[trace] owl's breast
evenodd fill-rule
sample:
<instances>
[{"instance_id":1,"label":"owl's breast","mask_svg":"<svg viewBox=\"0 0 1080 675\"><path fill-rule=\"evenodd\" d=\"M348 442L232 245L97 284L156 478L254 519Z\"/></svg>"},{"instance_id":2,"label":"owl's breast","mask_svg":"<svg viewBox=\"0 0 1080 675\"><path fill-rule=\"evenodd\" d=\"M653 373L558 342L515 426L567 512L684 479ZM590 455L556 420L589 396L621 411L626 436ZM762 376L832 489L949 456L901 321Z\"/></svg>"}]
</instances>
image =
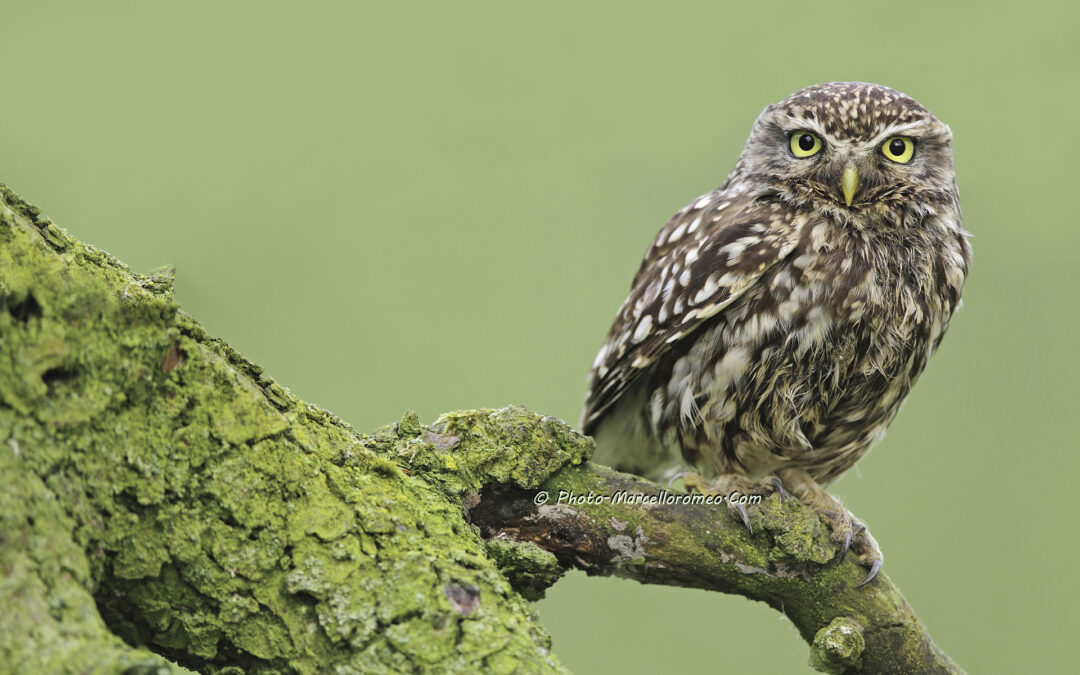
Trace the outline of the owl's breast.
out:
<instances>
[{"instance_id":1,"label":"owl's breast","mask_svg":"<svg viewBox=\"0 0 1080 675\"><path fill-rule=\"evenodd\" d=\"M947 243L916 232L911 236L876 236L841 230L828 223L812 223L801 231L801 241L792 254L766 271L737 301L664 354L642 385L641 404L646 424L668 452L680 451L688 463L719 473L765 474L787 464L804 467L818 480L826 483L851 466L866 449L882 436L938 343L958 300L966 258Z\"/></svg>"},{"instance_id":2,"label":"owl's breast","mask_svg":"<svg viewBox=\"0 0 1080 675\"><path fill-rule=\"evenodd\" d=\"M958 302L966 265L962 242L944 228L930 227L909 232L837 232L821 224L786 268L777 269L765 284L784 326L780 340L787 348L780 350L782 361L768 366L775 372L783 372L787 392L772 401L791 421L777 428L789 434L787 440L774 433L773 441L787 441L793 457L800 455L790 438L801 442L811 472L826 483L847 468L885 431L939 343Z\"/></svg>"},{"instance_id":3,"label":"owl's breast","mask_svg":"<svg viewBox=\"0 0 1080 675\"><path fill-rule=\"evenodd\" d=\"M940 340L955 305L943 266L952 256L946 245L937 246L920 235L912 239L863 237L834 231L827 224L810 227L792 256L766 273L756 288L735 304L696 347L705 363L714 363L695 383L701 422L690 443L704 459L752 473L767 472L785 464L799 464L825 483L846 470L885 431Z\"/></svg>"},{"instance_id":4,"label":"owl's breast","mask_svg":"<svg viewBox=\"0 0 1080 675\"><path fill-rule=\"evenodd\" d=\"M953 218L933 218L916 228L857 228L822 219L804 228L798 247L792 256L766 276L764 285L781 321L792 325L816 323L833 328L867 329L874 344L903 346L917 340L929 329L933 340L938 339L948 320L957 307L967 268L968 250L957 217Z\"/></svg>"}]
</instances>

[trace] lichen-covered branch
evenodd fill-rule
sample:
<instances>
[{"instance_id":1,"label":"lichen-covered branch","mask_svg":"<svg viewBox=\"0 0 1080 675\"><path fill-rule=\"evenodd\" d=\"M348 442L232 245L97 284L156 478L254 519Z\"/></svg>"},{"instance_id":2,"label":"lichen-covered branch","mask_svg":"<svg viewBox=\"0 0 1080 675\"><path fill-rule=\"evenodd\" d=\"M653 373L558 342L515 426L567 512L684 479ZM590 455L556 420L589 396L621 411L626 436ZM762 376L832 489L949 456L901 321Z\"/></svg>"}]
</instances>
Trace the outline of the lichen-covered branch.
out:
<instances>
[{"instance_id":1,"label":"lichen-covered branch","mask_svg":"<svg viewBox=\"0 0 1080 675\"><path fill-rule=\"evenodd\" d=\"M139 276L103 252L78 242L0 185L0 607L0 672L250 672L563 672L528 604L572 565L596 573L739 593L784 610L813 647L812 662L826 672L959 672L935 646L886 577L856 590L861 573L851 561L839 564L821 522L803 506L770 498L753 515L752 537L721 507L690 504L613 503L612 494L658 494L660 487L586 462L592 443L557 420L514 408L449 413L425 428L413 414L369 436L301 400L179 311L173 299L170 270ZM560 491L587 501L560 504ZM542 488L552 499L543 506L533 502Z\"/></svg>"},{"instance_id":2,"label":"lichen-covered branch","mask_svg":"<svg viewBox=\"0 0 1080 675\"><path fill-rule=\"evenodd\" d=\"M812 648L811 663L820 671L834 673L962 673L933 642L895 586L884 574L865 587L856 587L867 573L850 558L839 564L835 559L838 553L819 517L800 502L773 494L749 510L752 533L725 507L702 503L703 495L671 492L651 482L590 463L585 466L561 470L546 481L539 491L503 486L489 487L470 508L470 518L492 542L525 542L554 556L560 566L574 566L591 574L616 575L648 583L693 587L737 594L766 603L788 616ZM528 580L522 585L536 592Z\"/></svg>"},{"instance_id":3,"label":"lichen-covered branch","mask_svg":"<svg viewBox=\"0 0 1080 675\"><path fill-rule=\"evenodd\" d=\"M448 416L443 424L467 443L449 454L424 441L415 415L373 437L358 433L333 415L302 402L176 308L167 270L148 277L137 275L106 254L74 240L11 192L0 188L0 605L0 673L110 673L149 663L148 672L290 672L562 672L526 600L501 575L480 536L464 519L462 498L498 481L534 488L551 473L586 456L590 442L561 424L518 409Z\"/></svg>"}]
</instances>

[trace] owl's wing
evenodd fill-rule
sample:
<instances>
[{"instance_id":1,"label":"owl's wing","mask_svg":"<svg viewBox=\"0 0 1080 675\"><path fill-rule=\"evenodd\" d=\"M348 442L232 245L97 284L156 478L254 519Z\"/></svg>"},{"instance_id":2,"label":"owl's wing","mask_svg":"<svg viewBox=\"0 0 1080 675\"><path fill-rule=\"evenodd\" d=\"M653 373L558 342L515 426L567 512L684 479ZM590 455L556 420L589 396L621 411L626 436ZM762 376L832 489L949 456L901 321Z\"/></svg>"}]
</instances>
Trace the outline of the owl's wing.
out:
<instances>
[{"instance_id":1,"label":"owl's wing","mask_svg":"<svg viewBox=\"0 0 1080 675\"><path fill-rule=\"evenodd\" d=\"M583 432L591 433L604 413L624 394L636 378L677 342L736 300L768 270L794 251L804 219L786 204L735 197L719 189L696 200L673 217L661 230L637 272L630 294L624 302L589 374L589 390L582 419Z\"/></svg>"}]
</instances>

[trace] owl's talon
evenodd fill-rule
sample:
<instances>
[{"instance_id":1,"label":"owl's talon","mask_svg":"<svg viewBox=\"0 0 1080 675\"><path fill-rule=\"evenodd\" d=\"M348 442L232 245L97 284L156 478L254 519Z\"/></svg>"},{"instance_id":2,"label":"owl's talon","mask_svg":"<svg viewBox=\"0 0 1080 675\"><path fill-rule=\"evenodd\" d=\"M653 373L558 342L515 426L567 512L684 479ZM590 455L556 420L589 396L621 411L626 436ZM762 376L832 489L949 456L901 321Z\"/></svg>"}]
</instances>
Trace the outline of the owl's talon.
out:
<instances>
[{"instance_id":1,"label":"owl's talon","mask_svg":"<svg viewBox=\"0 0 1080 675\"><path fill-rule=\"evenodd\" d=\"M853 541L855 550L859 553L859 563L865 566L869 563L869 570L867 576L855 587L861 587L871 582L879 573L883 566L883 556L879 546L863 522L855 520L856 528L856 533Z\"/></svg>"},{"instance_id":2,"label":"owl's talon","mask_svg":"<svg viewBox=\"0 0 1080 675\"><path fill-rule=\"evenodd\" d=\"M750 522L748 510L744 504L738 502L735 506L749 534L753 535L753 530Z\"/></svg>"},{"instance_id":3,"label":"owl's talon","mask_svg":"<svg viewBox=\"0 0 1080 675\"><path fill-rule=\"evenodd\" d=\"M879 557L873 560L869 571L867 575L856 587L861 587L869 583L877 576L883 565L883 559Z\"/></svg>"},{"instance_id":4,"label":"owl's talon","mask_svg":"<svg viewBox=\"0 0 1080 675\"><path fill-rule=\"evenodd\" d=\"M849 551L854 551L857 556L859 564L869 569L867 576L860 582L859 586L867 584L877 576L883 565L883 556L877 543L865 525L832 496L803 469L787 468L780 471L781 479L801 502L813 509L829 528L832 540L836 543L838 552L836 558L837 563L842 562Z\"/></svg>"},{"instance_id":5,"label":"owl's talon","mask_svg":"<svg viewBox=\"0 0 1080 675\"><path fill-rule=\"evenodd\" d=\"M778 494L781 502L786 502L789 496L784 488L781 480L776 476L770 476L766 479L774 488Z\"/></svg>"},{"instance_id":6,"label":"owl's talon","mask_svg":"<svg viewBox=\"0 0 1080 675\"><path fill-rule=\"evenodd\" d=\"M838 511L831 511L822 515L832 531L834 541L838 539L839 549L836 562L842 562L845 558L847 553L852 550L856 553L859 564L869 569L868 574L856 587L860 587L867 584L877 576L883 565L883 556L877 543L870 534L866 526L845 509L842 508Z\"/></svg>"},{"instance_id":7,"label":"owl's talon","mask_svg":"<svg viewBox=\"0 0 1080 675\"><path fill-rule=\"evenodd\" d=\"M671 488L675 482L681 479L685 479L689 475L693 473L696 475L696 472L690 471L683 471L676 473L669 478L666 484L667 488Z\"/></svg>"},{"instance_id":8,"label":"owl's talon","mask_svg":"<svg viewBox=\"0 0 1080 675\"><path fill-rule=\"evenodd\" d=\"M778 492L783 500L786 495L778 478L774 476L770 476L756 483L740 474L724 474L708 480L695 471L688 471L681 474L686 488L707 495L713 495L728 496L733 494L765 496L771 490ZM729 508L738 516L750 535L754 532L751 522L749 511L745 503L726 501Z\"/></svg>"},{"instance_id":9,"label":"owl's talon","mask_svg":"<svg viewBox=\"0 0 1080 675\"><path fill-rule=\"evenodd\" d=\"M672 480L682 478L685 487L688 491L691 490L707 495L717 495L722 494L721 490L723 489L719 482L715 484L710 482L703 476L695 471L692 470L678 473Z\"/></svg>"}]
</instances>

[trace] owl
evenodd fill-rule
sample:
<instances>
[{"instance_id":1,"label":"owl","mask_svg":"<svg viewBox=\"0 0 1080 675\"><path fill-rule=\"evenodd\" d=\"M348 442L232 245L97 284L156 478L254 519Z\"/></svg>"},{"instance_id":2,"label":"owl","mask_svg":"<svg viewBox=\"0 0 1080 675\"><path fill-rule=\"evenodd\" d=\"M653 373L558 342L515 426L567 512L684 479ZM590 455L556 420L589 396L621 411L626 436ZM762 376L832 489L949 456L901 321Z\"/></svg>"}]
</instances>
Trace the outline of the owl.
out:
<instances>
[{"instance_id":1,"label":"owl","mask_svg":"<svg viewBox=\"0 0 1080 675\"><path fill-rule=\"evenodd\" d=\"M581 428L598 442L593 460L655 479L669 478L687 467L719 492L767 487L794 495L822 515L843 553L852 550L869 570L863 584L874 578L882 564L882 553L864 525L823 489L853 465L884 433L943 336L959 303L972 252L962 225L948 127L912 98L882 85L835 81L806 88L765 109L756 120L741 155L723 184L684 207L660 230L639 267L630 292L592 366Z\"/></svg>"}]
</instances>

